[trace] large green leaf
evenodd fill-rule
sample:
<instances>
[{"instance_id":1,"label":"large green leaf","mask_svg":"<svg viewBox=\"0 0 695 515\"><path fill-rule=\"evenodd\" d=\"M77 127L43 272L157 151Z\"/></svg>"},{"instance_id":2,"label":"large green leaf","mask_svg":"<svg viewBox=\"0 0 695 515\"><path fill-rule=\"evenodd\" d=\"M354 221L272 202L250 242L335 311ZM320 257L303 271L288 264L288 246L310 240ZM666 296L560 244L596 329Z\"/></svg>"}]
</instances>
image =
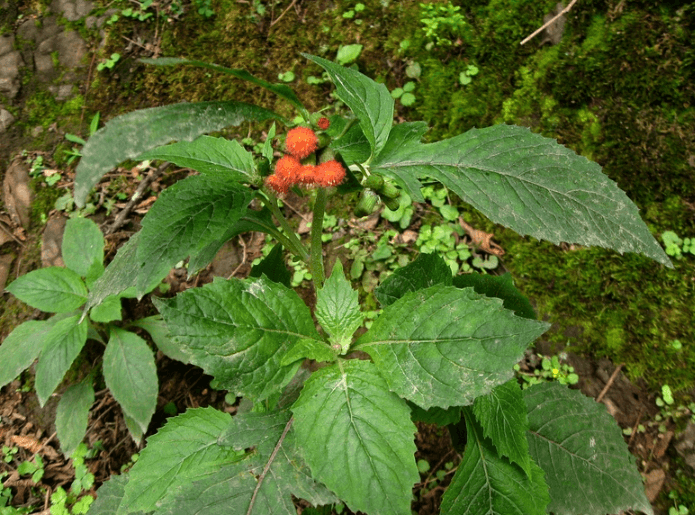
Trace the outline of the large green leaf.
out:
<instances>
[{"instance_id":1,"label":"large green leaf","mask_svg":"<svg viewBox=\"0 0 695 515\"><path fill-rule=\"evenodd\" d=\"M188 362L199 366L215 378L212 383L213 388L229 390L233 393L261 400L281 390L290 380L299 366L299 362L285 366L281 365L282 357L301 338L320 339L308 308L294 291L262 277L244 280L223 280L216 278L213 283L183 292L172 299L153 299L165 320L171 336L181 352L188 356Z\"/></svg>"},{"instance_id":2,"label":"large green leaf","mask_svg":"<svg viewBox=\"0 0 695 515\"><path fill-rule=\"evenodd\" d=\"M353 112L360 122L361 128L371 147L372 155L378 155L386 143L393 121L394 101L385 85L377 83L353 69L344 67L324 59L304 53L302 55L325 69L336 86L336 94Z\"/></svg>"},{"instance_id":3,"label":"large green leaf","mask_svg":"<svg viewBox=\"0 0 695 515\"><path fill-rule=\"evenodd\" d=\"M168 329L160 314L140 319L132 323L133 326L141 328L148 332L153 341L159 350L172 359L184 362L188 359L186 355L180 351L178 345L173 341L169 335Z\"/></svg>"},{"instance_id":4,"label":"large green leaf","mask_svg":"<svg viewBox=\"0 0 695 515\"><path fill-rule=\"evenodd\" d=\"M74 196L77 205L82 208L90 191L106 172L126 159L134 159L146 151L159 147L173 141L192 141L202 134L219 130L225 127L238 125L247 120L260 121L271 119L282 119L279 115L260 107L233 101L215 101L196 103L183 103L140 110L114 118L92 136L82 150L82 157L76 171Z\"/></svg>"},{"instance_id":5,"label":"large green leaf","mask_svg":"<svg viewBox=\"0 0 695 515\"><path fill-rule=\"evenodd\" d=\"M349 128L345 134L338 138L331 141L330 147L334 152L339 153L348 165L355 163L362 163L369 159L371 152L370 144L359 125L354 125Z\"/></svg>"},{"instance_id":6,"label":"large green leaf","mask_svg":"<svg viewBox=\"0 0 695 515\"><path fill-rule=\"evenodd\" d=\"M0 381L0 388L12 381L23 371L29 367L39 355L44 345L45 339L57 321L54 317L46 321L27 321L18 326L5 338L0 346Z\"/></svg>"},{"instance_id":7,"label":"large green leaf","mask_svg":"<svg viewBox=\"0 0 695 515\"><path fill-rule=\"evenodd\" d=\"M121 297L114 295L108 297L101 303L90 310L89 316L92 321L102 323L107 323L118 320L122 320L122 312Z\"/></svg>"},{"instance_id":8,"label":"large green leaf","mask_svg":"<svg viewBox=\"0 0 695 515\"><path fill-rule=\"evenodd\" d=\"M415 260L404 267L398 269L373 291L377 299L383 307L390 305L407 293L430 287L437 284L448 286L452 285L452 278L451 269L438 254L420 254Z\"/></svg>"},{"instance_id":9,"label":"large green leaf","mask_svg":"<svg viewBox=\"0 0 695 515\"><path fill-rule=\"evenodd\" d=\"M266 256L257 264L253 266L248 277L260 277L265 274L271 280L290 288L292 275L286 266L285 261L282 244L278 243L271 249L270 253Z\"/></svg>"},{"instance_id":10,"label":"large green leaf","mask_svg":"<svg viewBox=\"0 0 695 515\"><path fill-rule=\"evenodd\" d=\"M528 439L531 456L545 472L551 500L548 511L558 515L577 515L587 513L620 513L631 510L652 514L652 508L646 497L643 482L616 422L607 412L605 406L585 396L580 392L554 382L536 385L524 391L524 400L527 407L530 427Z\"/></svg>"},{"instance_id":11,"label":"large green leaf","mask_svg":"<svg viewBox=\"0 0 695 515\"><path fill-rule=\"evenodd\" d=\"M360 310L358 292L351 287L349 281L345 278L341 261L336 260L331 276L325 281L323 287L317 291L317 299L315 313L317 319L330 338L331 343L340 346L344 353L347 351L352 341L352 337L355 332L362 324L364 318Z\"/></svg>"},{"instance_id":12,"label":"large green leaf","mask_svg":"<svg viewBox=\"0 0 695 515\"><path fill-rule=\"evenodd\" d=\"M284 84L274 84L258 78L243 69L231 69L218 65L201 61L181 58L164 57L166 58L144 58L140 60L141 62L158 66L179 65L181 64L202 67L233 76L239 79L247 81L266 89L285 99L302 112L308 115L306 109L290 87Z\"/></svg>"},{"instance_id":13,"label":"large green leaf","mask_svg":"<svg viewBox=\"0 0 695 515\"><path fill-rule=\"evenodd\" d=\"M80 315L75 315L59 321L55 324L45 337L44 345L36 368L35 387L39 403L42 407L59 384L86 342L87 336L88 324L86 320L80 322Z\"/></svg>"},{"instance_id":14,"label":"large green leaf","mask_svg":"<svg viewBox=\"0 0 695 515\"><path fill-rule=\"evenodd\" d=\"M453 278L453 285L459 288L473 287L476 292L491 297L502 298L504 307L514 312L518 316L530 319L536 319L536 314L530 302L514 285L511 274L508 272L500 276L472 272L458 275Z\"/></svg>"},{"instance_id":15,"label":"large green leaf","mask_svg":"<svg viewBox=\"0 0 695 515\"><path fill-rule=\"evenodd\" d=\"M122 474L120 475L113 475L97 490L97 498L94 503L89 507L88 515L114 515L117 511L122 500L125 491L125 487L129 479L128 474Z\"/></svg>"},{"instance_id":16,"label":"large green leaf","mask_svg":"<svg viewBox=\"0 0 695 515\"><path fill-rule=\"evenodd\" d=\"M203 249L211 243L218 240L246 211L253 194L249 188L237 183L219 181L199 174L180 181L163 192L142 221L142 234L136 252L139 267L138 280L138 294L143 295L154 278L160 276L164 268L169 269L180 260Z\"/></svg>"},{"instance_id":17,"label":"large green leaf","mask_svg":"<svg viewBox=\"0 0 695 515\"><path fill-rule=\"evenodd\" d=\"M520 467L499 454L492 442L483 436L482 428L478 425L470 412L464 409L468 441L462 461L442 499L441 511L442 515L457 515L461 514L478 515L544 515L549 501L548 489L543 477L543 470L530 461L530 477Z\"/></svg>"},{"instance_id":18,"label":"large green leaf","mask_svg":"<svg viewBox=\"0 0 695 515\"><path fill-rule=\"evenodd\" d=\"M20 300L33 307L45 312L56 313L63 313L72 311L84 304L87 299L88 292L84 283L78 274L68 268L54 267L49 267L32 271L16 279L6 289Z\"/></svg>"},{"instance_id":19,"label":"large green leaf","mask_svg":"<svg viewBox=\"0 0 695 515\"><path fill-rule=\"evenodd\" d=\"M184 168L189 168L221 180L245 182L252 182L256 177L252 154L247 151L236 141L232 141L217 137L202 136L191 142L182 141L151 150L139 156L139 160L152 160L156 159L168 161Z\"/></svg>"},{"instance_id":20,"label":"large green leaf","mask_svg":"<svg viewBox=\"0 0 695 515\"><path fill-rule=\"evenodd\" d=\"M372 169L386 174L410 178L431 177L439 181L494 222L504 225L523 235L529 235L558 244L562 242L601 246L623 252L642 253L670 267L671 262L639 216L637 208L614 182L604 175L599 166L553 140L531 132L527 128L504 125L496 125L480 130L474 129L453 138L430 144L423 144L413 140L405 144L392 134L393 141L372 163ZM409 188L409 192L416 200L420 193Z\"/></svg>"},{"instance_id":21,"label":"large green leaf","mask_svg":"<svg viewBox=\"0 0 695 515\"><path fill-rule=\"evenodd\" d=\"M297 441L302 455L310 467L314 477L333 491L354 511L363 511L370 514L387 514L410 515L413 485L419 478L414 456L416 448L412 438L416 429L410 418L410 411L404 401L388 391L387 385L370 362L358 360L341 361L315 372L305 384L299 398L293 406Z\"/></svg>"},{"instance_id":22,"label":"large green leaf","mask_svg":"<svg viewBox=\"0 0 695 515\"><path fill-rule=\"evenodd\" d=\"M63 394L57 407L55 425L61 449L66 457L70 457L85 436L87 430L89 411L95 399L91 376L89 376L79 383L68 388Z\"/></svg>"},{"instance_id":23,"label":"large green leaf","mask_svg":"<svg viewBox=\"0 0 695 515\"><path fill-rule=\"evenodd\" d=\"M323 486L313 480L308 468L297 453L292 431L286 432L291 424L289 412L239 414L233 418L231 425L220 437L218 443L223 446L229 446L240 451L251 447L255 449L241 461L223 469L206 479L183 486L164 501L157 515L237 515L254 514L258 515L275 514L297 515L291 495L308 501L314 506L338 502L337 498Z\"/></svg>"},{"instance_id":24,"label":"large green leaf","mask_svg":"<svg viewBox=\"0 0 695 515\"><path fill-rule=\"evenodd\" d=\"M115 327L111 327L109 341L104 352L103 363L103 373L105 382L111 393L126 414L132 418L139 426L142 432L146 432L150 421L156 407L158 391L158 378L153 353L145 341L134 333Z\"/></svg>"},{"instance_id":25,"label":"large green leaf","mask_svg":"<svg viewBox=\"0 0 695 515\"><path fill-rule=\"evenodd\" d=\"M521 390L515 379L494 388L489 394L477 397L472 406L472 410L477 420L482 427L484 436L490 439L496 448L499 455L505 456L522 468L528 476L532 477L531 463L526 436L529 426L526 409Z\"/></svg>"},{"instance_id":26,"label":"large green leaf","mask_svg":"<svg viewBox=\"0 0 695 515\"><path fill-rule=\"evenodd\" d=\"M218 469L241 459L244 453L231 448L218 445L218 439L231 423L231 415L211 408L190 409L180 416L169 419L156 435L149 437L147 443L138 460L129 473L130 478L125 487L125 492L116 515L124 515L138 510L147 511L154 510L158 501L179 486L205 478L215 473Z\"/></svg>"},{"instance_id":27,"label":"large green leaf","mask_svg":"<svg viewBox=\"0 0 695 515\"><path fill-rule=\"evenodd\" d=\"M104 236L98 226L92 220L85 218L70 218L66 224L62 242L62 256L66 266L82 277L87 277L95 263L101 264L103 261Z\"/></svg>"},{"instance_id":28,"label":"large green leaf","mask_svg":"<svg viewBox=\"0 0 695 515\"><path fill-rule=\"evenodd\" d=\"M407 294L386 308L368 331L358 339L354 347L369 354L392 391L426 409L433 406L445 407L470 404L477 397L488 393L497 385L505 382L513 376L512 366L519 361L528 345L548 328L549 324L516 317L512 312L504 309L501 300L482 296L471 290L439 285Z\"/></svg>"}]
</instances>

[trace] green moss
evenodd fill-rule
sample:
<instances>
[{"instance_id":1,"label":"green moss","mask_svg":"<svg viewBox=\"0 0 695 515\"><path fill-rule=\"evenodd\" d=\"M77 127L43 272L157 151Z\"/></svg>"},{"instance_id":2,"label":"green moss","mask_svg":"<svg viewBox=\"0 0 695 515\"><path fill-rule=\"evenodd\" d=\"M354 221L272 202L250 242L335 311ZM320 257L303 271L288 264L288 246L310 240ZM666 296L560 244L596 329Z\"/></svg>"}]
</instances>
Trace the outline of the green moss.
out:
<instances>
[{"instance_id":1,"label":"green moss","mask_svg":"<svg viewBox=\"0 0 695 515\"><path fill-rule=\"evenodd\" d=\"M69 118L78 116L81 112L84 103L84 99L81 95L77 95L70 99L64 102L59 102L48 91L38 91L31 96L25 103L25 114L26 124L30 129L38 125L47 128L52 124L60 121L61 125L65 124Z\"/></svg>"}]
</instances>

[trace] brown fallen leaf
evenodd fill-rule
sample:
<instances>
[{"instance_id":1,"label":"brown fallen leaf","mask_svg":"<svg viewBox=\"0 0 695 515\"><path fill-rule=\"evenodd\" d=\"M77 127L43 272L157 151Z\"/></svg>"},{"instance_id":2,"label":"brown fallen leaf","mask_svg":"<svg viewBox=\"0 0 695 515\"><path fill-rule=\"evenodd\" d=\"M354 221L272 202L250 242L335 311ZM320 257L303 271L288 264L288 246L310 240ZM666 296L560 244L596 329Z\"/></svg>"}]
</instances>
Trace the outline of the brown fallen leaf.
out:
<instances>
[{"instance_id":1,"label":"brown fallen leaf","mask_svg":"<svg viewBox=\"0 0 695 515\"><path fill-rule=\"evenodd\" d=\"M464 230L471 239L474 246L485 252L500 257L506 253L499 245L492 241L493 234L475 229L465 222L462 217L459 217L459 223Z\"/></svg>"}]
</instances>

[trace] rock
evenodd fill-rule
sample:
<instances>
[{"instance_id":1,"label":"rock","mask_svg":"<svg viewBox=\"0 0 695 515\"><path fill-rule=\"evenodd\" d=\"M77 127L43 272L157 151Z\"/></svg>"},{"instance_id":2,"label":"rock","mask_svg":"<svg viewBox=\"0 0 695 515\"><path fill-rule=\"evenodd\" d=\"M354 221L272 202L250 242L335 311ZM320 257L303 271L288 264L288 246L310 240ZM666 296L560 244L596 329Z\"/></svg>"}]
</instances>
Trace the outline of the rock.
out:
<instances>
[{"instance_id":1,"label":"rock","mask_svg":"<svg viewBox=\"0 0 695 515\"><path fill-rule=\"evenodd\" d=\"M64 101L72 96L73 86L72 84L64 84L59 86L49 86L48 89L54 96L58 101Z\"/></svg>"},{"instance_id":2,"label":"rock","mask_svg":"<svg viewBox=\"0 0 695 515\"><path fill-rule=\"evenodd\" d=\"M54 0L51 5L52 12L63 15L68 21L76 21L88 15L94 7L93 3L85 0Z\"/></svg>"},{"instance_id":3,"label":"rock","mask_svg":"<svg viewBox=\"0 0 695 515\"><path fill-rule=\"evenodd\" d=\"M665 480L665 472L661 469L656 469L649 472L646 476L645 489L645 493L650 503L653 503L656 499L662 488Z\"/></svg>"},{"instance_id":4,"label":"rock","mask_svg":"<svg viewBox=\"0 0 695 515\"><path fill-rule=\"evenodd\" d=\"M695 423L690 421L683 432L677 436L674 447L679 454L691 468L695 469Z\"/></svg>"},{"instance_id":5,"label":"rock","mask_svg":"<svg viewBox=\"0 0 695 515\"><path fill-rule=\"evenodd\" d=\"M3 200L6 208L12 220L26 229L28 229L30 222L29 216L33 194L29 185L30 181L28 168L21 159L15 159L7 170L5 176L3 183Z\"/></svg>"},{"instance_id":6,"label":"rock","mask_svg":"<svg viewBox=\"0 0 695 515\"><path fill-rule=\"evenodd\" d=\"M561 41L564 31L566 19L566 15L563 14L553 23L546 28L542 33L542 38L541 45L548 43L552 45L556 45ZM545 16L543 20L545 24L559 14L564 8L564 6L560 1L553 11Z\"/></svg>"},{"instance_id":7,"label":"rock","mask_svg":"<svg viewBox=\"0 0 695 515\"><path fill-rule=\"evenodd\" d=\"M46 224L43 234L42 240L41 257L43 267L56 266L64 267L65 265L61 254L62 240L65 227L67 220L64 216L51 217Z\"/></svg>"},{"instance_id":8,"label":"rock","mask_svg":"<svg viewBox=\"0 0 695 515\"><path fill-rule=\"evenodd\" d=\"M88 49L86 42L82 39L78 33L74 32L66 32L62 33L57 36L56 46L59 53L59 61L61 65L70 68L76 68L84 65L83 59L87 53Z\"/></svg>"},{"instance_id":9,"label":"rock","mask_svg":"<svg viewBox=\"0 0 695 515\"><path fill-rule=\"evenodd\" d=\"M0 134L6 131L9 127L15 120L14 116L8 111L0 107Z\"/></svg>"},{"instance_id":10,"label":"rock","mask_svg":"<svg viewBox=\"0 0 695 515\"><path fill-rule=\"evenodd\" d=\"M0 37L0 56L12 52L14 49L14 43L15 39L12 34L6 34Z\"/></svg>"},{"instance_id":11,"label":"rock","mask_svg":"<svg viewBox=\"0 0 695 515\"><path fill-rule=\"evenodd\" d=\"M13 51L0 56L0 94L3 94L11 99L15 98L19 90L19 67L24 65L21 55L18 51Z\"/></svg>"},{"instance_id":12,"label":"rock","mask_svg":"<svg viewBox=\"0 0 695 515\"><path fill-rule=\"evenodd\" d=\"M15 257L13 254L4 254L0 256L0 291L4 290L9 274L11 265Z\"/></svg>"},{"instance_id":13,"label":"rock","mask_svg":"<svg viewBox=\"0 0 695 515\"><path fill-rule=\"evenodd\" d=\"M33 19L27 19L18 27L17 32L17 36L19 36L21 40L28 41L36 42L39 34L39 29Z\"/></svg>"}]
</instances>

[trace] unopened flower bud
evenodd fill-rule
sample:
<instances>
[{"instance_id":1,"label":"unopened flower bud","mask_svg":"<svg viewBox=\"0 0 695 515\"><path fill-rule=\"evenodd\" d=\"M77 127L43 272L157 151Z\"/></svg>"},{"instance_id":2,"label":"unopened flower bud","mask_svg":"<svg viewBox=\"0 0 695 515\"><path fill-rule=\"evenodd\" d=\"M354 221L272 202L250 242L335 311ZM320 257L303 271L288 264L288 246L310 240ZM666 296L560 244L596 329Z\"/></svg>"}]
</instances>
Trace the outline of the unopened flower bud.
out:
<instances>
[{"instance_id":1,"label":"unopened flower bud","mask_svg":"<svg viewBox=\"0 0 695 515\"><path fill-rule=\"evenodd\" d=\"M369 189L364 189L361 194L357 205L354 212L356 217L361 217L369 215L374 212L379 197L373 190Z\"/></svg>"}]
</instances>

